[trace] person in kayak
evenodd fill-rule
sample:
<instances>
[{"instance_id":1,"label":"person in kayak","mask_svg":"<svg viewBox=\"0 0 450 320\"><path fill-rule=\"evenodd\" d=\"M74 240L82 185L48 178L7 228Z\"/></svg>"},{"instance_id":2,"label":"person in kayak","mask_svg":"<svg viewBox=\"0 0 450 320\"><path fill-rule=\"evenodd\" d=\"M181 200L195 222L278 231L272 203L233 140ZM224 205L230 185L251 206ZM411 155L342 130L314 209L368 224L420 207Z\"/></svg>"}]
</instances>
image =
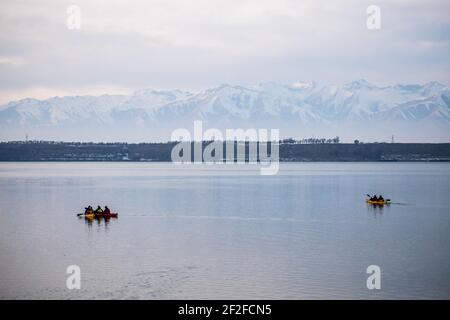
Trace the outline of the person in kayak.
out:
<instances>
[{"instance_id":1,"label":"person in kayak","mask_svg":"<svg viewBox=\"0 0 450 320\"><path fill-rule=\"evenodd\" d=\"M383 201L384 203L384 199L381 195L378 197L378 201Z\"/></svg>"},{"instance_id":2,"label":"person in kayak","mask_svg":"<svg viewBox=\"0 0 450 320\"><path fill-rule=\"evenodd\" d=\"M379 201L379 200L375 194L374 196L370 198L370 201Z\"/></svg>"},{"instance_id":3,"label":"person in kayak","mask_svg":"<svg viewBox=\"0 0 450 320\"><path fill-rule=\"evenodd\" d=\"M103 212L103 210L99 205L96 210L93 212L96 214L102 214Z\"/></svg>"},{"instance_id":4,"label":"person in kayak","mask_svg":"<svg viewBox=\"0 0 450 320\"><path fill-rule=\"evenodd\" d=\"M110 210L107 205L106 207L105 205L104 214L109 215L111 214Z\"/></svg>"},{"instance_id":5,"label":"person in kayak","mask_svg":"<svg viewBox=\"0 0 450 320\"><path fill-rule=\"evenodd\" d=\"M89 206L85 208L85 214L89 214L93 213L93 209L92 206L89 205Z\"/></svg>"}]
</instances>

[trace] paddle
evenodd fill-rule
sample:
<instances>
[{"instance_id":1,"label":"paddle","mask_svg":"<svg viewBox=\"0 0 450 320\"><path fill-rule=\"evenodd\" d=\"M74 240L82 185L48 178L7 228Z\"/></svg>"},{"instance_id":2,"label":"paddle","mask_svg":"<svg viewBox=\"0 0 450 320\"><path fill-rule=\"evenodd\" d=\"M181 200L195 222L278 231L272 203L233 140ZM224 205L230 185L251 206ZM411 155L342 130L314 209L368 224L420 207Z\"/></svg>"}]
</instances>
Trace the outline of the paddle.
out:
<instances>
[{"instance_id":1,"label":"paddle","mask_svg":"<svg viewBox=\"0 0 450 320\"><path fill-rule=\"evenodd\" d=\"M78 213L77 215L78 217L80 216L87 215L84 213ZM111 216L118 215L118 213L110 213ZM101 216L104 214L99 214ZM94 215L96 214L94 213L93 213Z\"/></svg>"}]
</instances>

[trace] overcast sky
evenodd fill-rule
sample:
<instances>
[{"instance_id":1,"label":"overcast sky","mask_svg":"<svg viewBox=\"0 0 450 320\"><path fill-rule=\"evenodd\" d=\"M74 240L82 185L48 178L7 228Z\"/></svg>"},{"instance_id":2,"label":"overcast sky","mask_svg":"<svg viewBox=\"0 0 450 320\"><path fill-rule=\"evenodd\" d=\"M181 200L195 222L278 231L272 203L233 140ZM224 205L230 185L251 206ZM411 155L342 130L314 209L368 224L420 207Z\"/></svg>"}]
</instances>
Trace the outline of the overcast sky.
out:
<instances>
[{"instance_id":1,"label":"overcast sky","mask_svg":"<svg viewBox=\"0 0 450 320\"><path fill-rule=\"evenodd\" d=\"M432 80L450 83L450 0L395 0L385 1L345 0L341 1L259 0L74 0L70 1L58 0L0 0L0 103L24 97L44 98L56 95L127 93L137 89L146 88L197 90L226 83L247 85L267 81L289 83L300 80L314 80L320 83L343 83L362 78L376 84L385 85L396 83L422 83ZM366 9L371 3L381 7L381 30L369 30L366 25L367 16ZM67 28L67 6L77 4L81 10L81 28L73 31Z\"/></svg>"}]
</instances>

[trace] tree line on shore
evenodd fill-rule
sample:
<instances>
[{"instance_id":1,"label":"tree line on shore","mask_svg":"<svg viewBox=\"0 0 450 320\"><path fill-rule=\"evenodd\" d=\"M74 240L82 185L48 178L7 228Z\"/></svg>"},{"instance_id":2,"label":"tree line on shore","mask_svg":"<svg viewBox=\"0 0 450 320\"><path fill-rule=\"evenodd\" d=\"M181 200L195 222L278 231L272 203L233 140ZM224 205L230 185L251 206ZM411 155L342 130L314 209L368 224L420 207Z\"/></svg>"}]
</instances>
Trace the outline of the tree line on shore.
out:
<instances>
[{"instance_id":1,"label":"tree line on shore","mask_svg":"<svg viewBox=\"0 0 450 320\"><path fill-rule=\"evenodd\" d=\"M4 142L0 143L0 161L171 161L171 152L177 142L132 143L54 142ZM450 143L427 144L423 143L338 143L325 143L312 140L303 143L292 140L286 141L282 140L279 146L279 156L281 161L450 161ZM210 142L203 142L204 147Z\"/></svg>"}]
</instances>

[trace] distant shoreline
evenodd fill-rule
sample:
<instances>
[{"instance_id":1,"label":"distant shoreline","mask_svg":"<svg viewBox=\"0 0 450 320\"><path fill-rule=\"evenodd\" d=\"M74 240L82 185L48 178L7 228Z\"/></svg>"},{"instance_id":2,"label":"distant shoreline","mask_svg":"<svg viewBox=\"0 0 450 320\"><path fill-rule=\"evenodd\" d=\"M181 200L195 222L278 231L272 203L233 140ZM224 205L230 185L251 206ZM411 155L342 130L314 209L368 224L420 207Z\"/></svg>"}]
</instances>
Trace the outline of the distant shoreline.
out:
<instances>
[{"instance_id":1,"label":"distant shoreline","mask_svg":"<svg viewBox=\"0 0 450 320\"><path fill-rule=\"evenodd\" d=\"M177 142L155 143L92 143L44 141L40 142L0 142L0 161L27 161L50 162L171 162L171 150ZM280 143L279 150L279 156L280 162L450 162L450 143L356 143L352 144L338 143L323 143L311 144L289 143ZM205 141L204 145L209 144Z\"/></svg>"}]
</instances>

